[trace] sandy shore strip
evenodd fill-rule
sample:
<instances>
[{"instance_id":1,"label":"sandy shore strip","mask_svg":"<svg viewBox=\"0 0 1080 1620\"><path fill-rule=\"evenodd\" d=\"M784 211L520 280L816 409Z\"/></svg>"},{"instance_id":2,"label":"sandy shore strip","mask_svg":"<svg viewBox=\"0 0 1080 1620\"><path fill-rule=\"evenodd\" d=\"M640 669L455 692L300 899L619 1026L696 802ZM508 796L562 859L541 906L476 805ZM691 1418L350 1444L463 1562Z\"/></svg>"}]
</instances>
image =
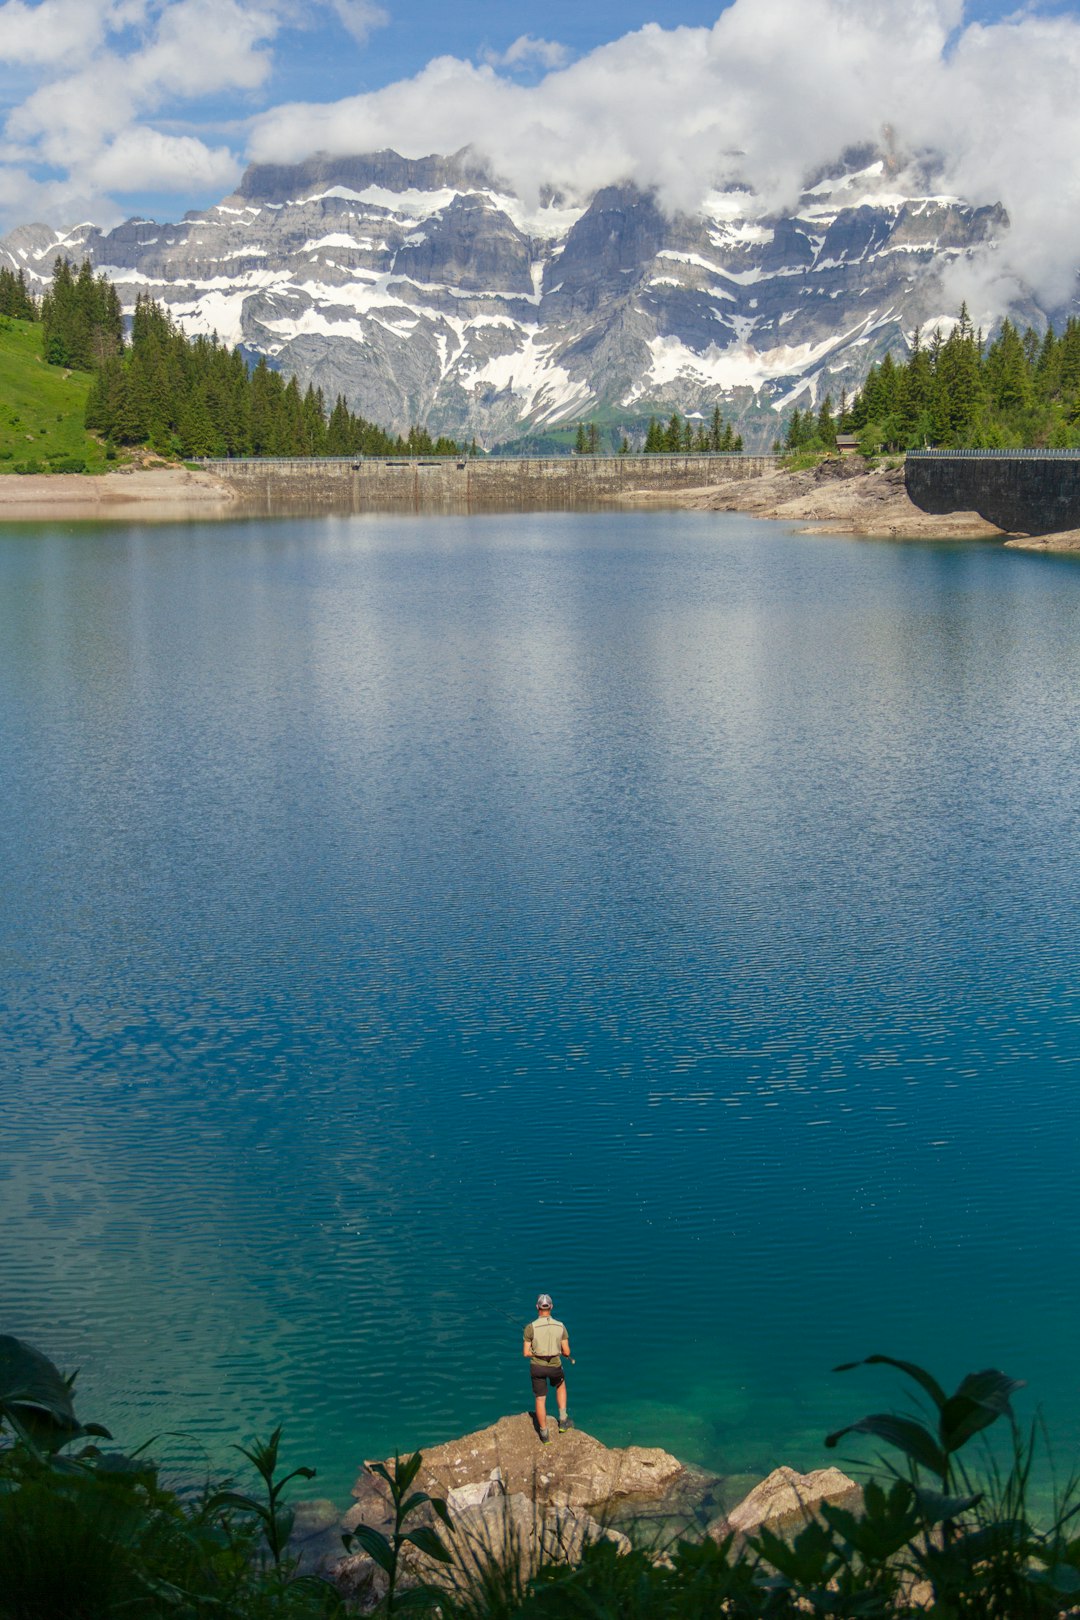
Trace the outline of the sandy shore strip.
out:
<instances>
[{"instance_id":1,"label":"sandy shore strip","mask_svg":"<svg viewBox=\"0 0 1080 1620\"><path fill-rule=\"evenodd\" d=\"M173 466L148 468L125 468L102 475L74 474L9 474L0 476L0 521L135 518L142 520L170 520L227 516L237 512L239 504L234 489L209 473Z\"/></svg>"}]
</instances>

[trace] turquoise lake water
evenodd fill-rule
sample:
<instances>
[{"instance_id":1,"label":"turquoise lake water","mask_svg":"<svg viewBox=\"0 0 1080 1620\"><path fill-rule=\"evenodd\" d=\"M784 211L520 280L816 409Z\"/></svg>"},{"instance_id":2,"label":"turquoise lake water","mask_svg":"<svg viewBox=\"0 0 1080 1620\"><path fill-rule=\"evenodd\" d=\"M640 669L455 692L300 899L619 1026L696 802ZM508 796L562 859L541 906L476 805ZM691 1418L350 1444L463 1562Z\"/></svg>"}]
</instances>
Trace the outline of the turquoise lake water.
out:
<instances>
[{"instance_id":1,"label":"turquoise lake water","mask_svg":"<svg viewBox=\"0 0 1080 1620\"><path fill-rule=\"evenodd\" d=\"M1045 1407L1067 1468L1080 1435L1078 1260L1080 564L995 547L854 542L719 514L596 513L455 518L373 517L161 527L7 527L0 532L0 1304L0 1324L80 1371L81 1409L131 1443L170 1429L169 1454L227 1460L229 1443L286 1418L286 1454L320 1469L315 1490L343 1498L363 1458L444 1439L529 1404L519 1332L542 1288L572 1331L571 1411L605 1441L659 1444L726 1474L822 1464L825 1430L890 1402L896 1387L874 1372L835 1376L833 1364L879 1350L928 1362L945 1381L990 1364L1031 1382L1021 1410Z\"/></svg>"}]
</instances>

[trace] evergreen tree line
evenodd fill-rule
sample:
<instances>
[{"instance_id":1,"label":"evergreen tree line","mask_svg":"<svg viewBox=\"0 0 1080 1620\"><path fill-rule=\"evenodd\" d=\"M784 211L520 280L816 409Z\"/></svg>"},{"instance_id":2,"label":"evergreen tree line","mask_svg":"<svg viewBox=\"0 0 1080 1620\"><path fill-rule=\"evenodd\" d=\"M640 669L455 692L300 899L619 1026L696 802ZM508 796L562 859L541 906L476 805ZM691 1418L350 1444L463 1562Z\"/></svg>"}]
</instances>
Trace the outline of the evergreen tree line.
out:
<instances>
[{"instance_id":1,"label":"evergreen tree line","mask_svg":"<svg viewBox=\"0 0 1080 1620\"><path fill-rule=\"evenodd\" d=\"M708 424L703 419L695 426L674 412L666 425L651 417L644 444L644 454L739 453L743 452L743 438L735 432L732 423L724 419L717 405Z\"/></svg>"},{"instance_id":2,"label":"evergreen tree line","mask_svg":"<svg viewBox=\"0 0 1080 1620\"><path fill-rule=\"evenodd\" d=\"M23 271L14 272L4 267L0 267L0 316L12 317L31 322L37 321L39 312L37 303L27 286Z\"/></svg>"},{"instance_id":3,"label":"evergreen tree line","mask_svg":"<svg viewBox=\"0 0 1080 1620\"><path fill-rule=\"evenodd\" d=\"M837 413L828 395L817 410L793 411L781 447L788 451L835 449L837 432L857 435L863 453L896 452L928 446L948 448L1080 448L1080 321L1070 317L1060 337L1051 325L1042 336L1029 328L1023 333L1008 319L990 343L973 327L965 304L947 339L937 330L927 345L913 331L907 361L895 361L890 353L871 368L861 390L849 405L843 396Z\"/></svg>"},{"instance_id":4,"label":"evergreen tree line","mask_svg":"<svg viewBox=\"0 0 1080 1620\"><path fill-rule=\"evenodd\" d=\"M45 358L51 363L93 371L85 418L87 428L117 445L146 444L160 453L184 456L272 456L453 455L462 453L455 440L414 427L402 438L350 411L342 395L328 411L322 391L309 386L303 394L295 377L287 381L262 358L250 371L239 349L228 349L214 337L188 337L157 302L141 294L137 300L129 340L124 342L122 312L115 289L103 274L95 278L87 260L76 273L64 259L56 259L52 285L40 304Z\"/></svg>"},{"instance_id":5,"label":"evergreen tree line","mask_svg":"<svg viewBox=\"0 0 1080 1620\"><path fill-rule=\"evenodd\" d=\"M114 287L103 274L95 278L87 259L76 274L67 260L58 257L55 262L52 284L42 299L40 313L43 331L43 354L48 363L80 370L92 370L120 352L123 340L123 318L119 298Z\"/></svg>"}]
</instances>

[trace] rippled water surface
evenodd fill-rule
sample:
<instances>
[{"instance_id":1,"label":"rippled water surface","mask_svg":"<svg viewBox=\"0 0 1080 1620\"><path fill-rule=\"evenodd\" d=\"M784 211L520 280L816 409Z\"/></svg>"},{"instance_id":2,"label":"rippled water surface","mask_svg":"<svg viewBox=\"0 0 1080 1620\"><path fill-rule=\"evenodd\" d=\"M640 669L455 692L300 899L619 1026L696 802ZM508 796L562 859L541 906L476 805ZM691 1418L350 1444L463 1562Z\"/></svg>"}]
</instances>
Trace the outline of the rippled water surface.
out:
<instances>
[{"instance_id":1,"label":"rippled water surface","mask_svg":"<svg viewBox=\"0 0 1080 1620\"><path fill-rule=\"evenodd\" d=\"M880 1378L833 1376L835 1362L878 1350L929 1360L945 1379L991 1363L1024 1377L1066 1437L1080 1434L1077 948L1080 566L991 547L855 543L718 514L361 518L150 528L9 528L0 533L0 1233L0 1329L30 1338L80 1374L83 1409L129 1440L182 1429L220 1461L230 1442L285 1416L290 1456L319 1466L322 1489L344 1495L361 1458L451 1436L528 1403L519 1329L543 1287L572 1331L571 1406L581 1423L612 1442L659 1443L728 1473L821 1462L824 1430L889 1398Z\"/></svg>"}]
</instances>

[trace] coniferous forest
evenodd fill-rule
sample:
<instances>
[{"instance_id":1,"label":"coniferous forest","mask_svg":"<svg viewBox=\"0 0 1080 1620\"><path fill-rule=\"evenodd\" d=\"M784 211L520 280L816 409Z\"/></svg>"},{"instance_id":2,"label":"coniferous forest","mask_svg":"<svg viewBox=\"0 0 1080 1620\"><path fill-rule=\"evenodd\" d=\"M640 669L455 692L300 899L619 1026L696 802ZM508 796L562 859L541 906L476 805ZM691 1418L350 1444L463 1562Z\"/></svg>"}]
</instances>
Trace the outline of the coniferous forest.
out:
<instances>
[{"instance_id":1,"label":"coniferous forest","mask_svg":"<svg viewBox=\"0 0 1080 1620\"><path fill-rule=\"evenodd\" d=\"M416 427L400 437L352 412L341 395L329 409L321 391L285 378L262 358L250 369L240 349L228 349L214 337L187 337L161 306L140 295L127 337L117 291L104 275L94 276L88 260L77 270L58 257L51 286L39 303L28 290L23 274L0 268L0 316L41 322L43 357L51 364L92 373L85 425L112 446L146 445L161 454L185 457L248 456L455 455L465 447ZM858 394L792 412L773 450L809 454L834 451L838 433L855 435L864 454L896 453L915 448L1080 448L1080 320L1070 318L1062 333L1021 331L1007 319L989 343L974 329L965 306L946 337L938 329L927 342L914 331L905 360L888 354L872 367ZM718 408L695 424L674 412L667 423L651 418L642 448L647 454L741 452L744 442ZM580 425L576 453L596 453L600 447L599 429Z\"/></svg>"},{"instance_id":2,"label":"coniferous forest","mask_svg":"<svg viewBox=\"0 0 1080 1620\"><path fill-rule=\"evenodd\" d=\"M742 453L743 449L743 437L736 433L731 422L724 420L720 408L715 406L709 424L702 419L696 426L675 411L666 425L651 417L644 444L644 454Z\"/></svg>"},{"instance_id":3,"label":"coniferous forest","mask_svg":"<svg viewBox=\"0 0 1080 1620\"><path fill-rule=\"evenodd\" d=\"M830 395L816 409L794 410L777 450L818 452L835 449L837 433L855 434L865 455L927 447L1007 449L1080 447L1080 321L1071 317L1059 337L1050 326L1042 336L1030 328L1022 334L1008 319L989 343L974 329L965 305L947 338L937 330L927 343L914 331L906 361L897 361L889 354L871 368L860 392L849 402L842 397L838 411Z\"/></svg>"},{"instance_id":4,"label":"coniferous forest","mask_svg":"<svg viewBox=\"0 0 1080 1620\"><path fill-rule=\"evenodd\" d=\"M341 396L329 411L321 391L309 386L303 394L295 378L287 381L262 358L251 370L239 349L228 349L214 337L187 337L160 306L147 296L138 297L128 339L124 340L122 317L115 290L103 274L95 278L87 261L76 274L63 259L56 260L53 282L41 305L44 356L51 363L94 372L86 409L86 427L114 445L145 445L162 454L193 458L208 456L338 456L395 454L452 455L460 453L456 441L413 427L405 437L396 436L349 410Z\"/></svg>"}]
</instances>

